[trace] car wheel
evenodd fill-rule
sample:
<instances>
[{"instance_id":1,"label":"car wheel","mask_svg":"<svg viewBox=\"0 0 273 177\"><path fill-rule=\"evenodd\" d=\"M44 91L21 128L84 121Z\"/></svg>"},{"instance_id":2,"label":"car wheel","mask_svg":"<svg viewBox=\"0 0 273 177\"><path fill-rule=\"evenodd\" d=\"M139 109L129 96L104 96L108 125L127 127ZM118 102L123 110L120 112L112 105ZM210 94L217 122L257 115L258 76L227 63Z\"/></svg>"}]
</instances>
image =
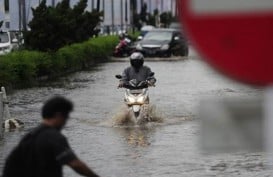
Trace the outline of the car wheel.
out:
<instances>
[{"instance_id":1,"label":"car wheel","mask_svg":"<svg viewBox=\"0 0 273 177\"><path fill-rule=\"evenodd\" d=\"M172 53L170 52L165 53L167 54L162 55L163 57L167 57L168 58L172 56Z\"/></svg>"},{"instance_id":2,"label":"car wheel","mask_svg":"<svg viewBox=\"0 0 273 177\"><path fill-rule=\"evenodd\" d=\"M188 47L182 47L184 48L180 48L180 50L177 50L173 52L173 55L176 56L180 56L185 57L183 56L188 56L189 51Z\"/></svg>"},{"instance_id":3,"label":"car wheel","mask_svg":"<svg viewBox=\"0 0 273 177\"><path fill-rule=\"evenodd\" d=\"M189 49L187 45L183 50L183 56L188 56L189 54Z\"/></svg>"},{"instance_id":4,"label":"car wheel","mask_svg":"<svg viewBox=\"0 0 273 177\"><path fill-rule=\"evenodd\" d=\"M174 50L172 53L173 56L180 56L181 54L182 53L178 50Z\"/></svg>"}]
</instances>

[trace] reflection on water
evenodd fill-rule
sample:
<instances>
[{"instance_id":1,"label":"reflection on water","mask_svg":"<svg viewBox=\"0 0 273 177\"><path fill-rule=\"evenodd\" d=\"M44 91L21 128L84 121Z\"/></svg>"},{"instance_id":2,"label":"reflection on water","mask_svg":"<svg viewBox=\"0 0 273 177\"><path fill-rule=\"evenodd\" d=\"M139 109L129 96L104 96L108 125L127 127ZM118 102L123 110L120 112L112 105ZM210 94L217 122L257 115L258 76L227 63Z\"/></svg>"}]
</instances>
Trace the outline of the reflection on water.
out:
<instances>
[{"instance_id":1,"label":"reflection on water","mask_svg":"<svg viewBox=\"0 0 273 177\"><path fill-rule=\"evenodd\" d=\"M150 145L151 143L149 139L150 134L154 131L154 128L142 127L124 127L122 128L115 128L115 132L116 130L120 135L120 136L124 137L124 139L128 144L129 145L133 147L146 147Z\"/></svg>"}]
</instances>

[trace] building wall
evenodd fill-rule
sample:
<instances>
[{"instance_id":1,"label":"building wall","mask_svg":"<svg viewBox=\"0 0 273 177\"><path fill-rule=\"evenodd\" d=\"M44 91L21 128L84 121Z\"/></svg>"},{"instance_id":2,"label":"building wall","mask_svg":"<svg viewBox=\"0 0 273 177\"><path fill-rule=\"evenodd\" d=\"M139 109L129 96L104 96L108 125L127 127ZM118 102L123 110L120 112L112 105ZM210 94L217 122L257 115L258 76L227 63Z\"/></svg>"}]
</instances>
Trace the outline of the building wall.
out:
<instances>
[{"instance_id":1,"label":"building wall","mask_svg":"<svg viewBox=\"0 0 273 177\"><path fill-rule=\"evenodd\" d=\"M112 17L112 4L111 5L112 0L104 0L100 0L100 5L101 11L103 8L103 1L105 2L105 11L104 9L105 15L103 25L120 25L123 23L124 27L126 25L125 20L125 1L129 2L127 8L128 12L128 24L130 24L130 0L113 0L114 12ZM9 13L6 13L4 9L4 0L0 0L0 20L10 21L10 30L19 30L19 7L18 0L9 0L10 6L10 8ZM148 12L150 9L153 13L153 10L157 8L157 9L165 11L171 10L171 4L175 5L175 0L143 0L143 2L147 3L148 7ZM36 8L41 0L25 0L26 2L26 16L27 22L31 21L32 17L33 19L31 8L32 7ZM88 0L88 6L86 10L90 11L90 10L97 7L97 0L93 0L94 2L94 7L92 8L92 0ZM75 5L79 0L70 0L71 6ZM140 4L141 0L137 0L138 12L140 12ZM47 5L52 5L52 0L47 0ZM56 4L62 0L55 0L55 4ZM121 1L123 1L123 8L121 8ZM123 11L123 18L121 18L121 15ZM163 6L161 6L162 1L163 2ZM112 22L112 18L115 20L113 21ZM173 1L173 3L170 2ZM163 7L163 9L160 8Z\"/></svg>"},{"instance_id":2,"label":"building wall","mask_svg":"<svg viewBox=\"0 0 273 177\"><path fill-rule=\"evenodd\" d=\"M4 30L8 30L8 29L10 25L9 26L10 20L10 15L8 11L5 11L5 7L4 0L0 0L0 21L4 21L4 23L1 29Z\"/></svg>"}]
</instances>

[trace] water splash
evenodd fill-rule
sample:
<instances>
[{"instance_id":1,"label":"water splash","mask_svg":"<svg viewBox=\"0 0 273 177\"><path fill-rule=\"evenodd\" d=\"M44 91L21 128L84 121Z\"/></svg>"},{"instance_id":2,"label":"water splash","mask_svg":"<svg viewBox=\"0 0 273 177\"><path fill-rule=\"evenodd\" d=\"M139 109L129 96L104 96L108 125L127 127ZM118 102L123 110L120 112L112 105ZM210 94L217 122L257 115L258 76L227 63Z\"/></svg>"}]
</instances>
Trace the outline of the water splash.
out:
<instances>
[{"instance_id":1,"label":"water splash","mask_svg":"<svg viewBox=\"0 0 273 177\"><path fill-rule=\"evenodd\" d=\"M137 124L137 122L132 114L132 111L125 105L121 107L113 117L112 120L112 124L114 127L119 126L136 126ZM163 115L156 107L155 105L144 105L144 107L140 114L147 120L149 120L145 123L162 123L164 122Z\"/></svg>"}]
</instances>

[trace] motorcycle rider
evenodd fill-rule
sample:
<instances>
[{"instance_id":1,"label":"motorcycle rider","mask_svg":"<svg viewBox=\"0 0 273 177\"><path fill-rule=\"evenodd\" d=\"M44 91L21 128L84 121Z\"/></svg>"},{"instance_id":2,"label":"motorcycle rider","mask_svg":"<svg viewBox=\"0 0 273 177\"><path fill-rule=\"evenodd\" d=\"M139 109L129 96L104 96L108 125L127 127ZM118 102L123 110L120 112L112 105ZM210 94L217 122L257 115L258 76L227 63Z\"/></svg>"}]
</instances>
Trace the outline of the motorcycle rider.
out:
<instances>
[{"instance_id":1,"label":"motorcycle rider","mask_svg":"<svg viewBox=\"0 0 273 177\"><path fill-rule=\"evenodd\" d=\"M129 32L125 31L124 35L126 42L130 44L132 41L132 37L127 33Z\"/></svg>"},{"instance_id":2,"label":"motorcycle rider","mask_svg":"<svg viewBox=\"0 0 273 177\"><path fill-rule=\"evenodd\" d=\"M129 81L135 79L140 82L142 81L146 81L147 87L149 86L153 86L155 84L156 80L153 76L151 78L151 73L152 73L151 69L147 66L144 66L144 56L141 54L143 53L135 52L130 56L130 62L131 66L126 68L123 72L122 77L122 79L121 79L118 87L121 88L126 86L127 84L128 86Z\"/></svg>"}]
</instances>

